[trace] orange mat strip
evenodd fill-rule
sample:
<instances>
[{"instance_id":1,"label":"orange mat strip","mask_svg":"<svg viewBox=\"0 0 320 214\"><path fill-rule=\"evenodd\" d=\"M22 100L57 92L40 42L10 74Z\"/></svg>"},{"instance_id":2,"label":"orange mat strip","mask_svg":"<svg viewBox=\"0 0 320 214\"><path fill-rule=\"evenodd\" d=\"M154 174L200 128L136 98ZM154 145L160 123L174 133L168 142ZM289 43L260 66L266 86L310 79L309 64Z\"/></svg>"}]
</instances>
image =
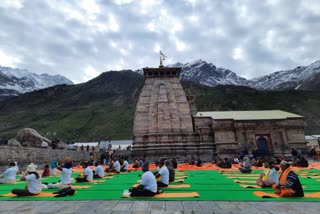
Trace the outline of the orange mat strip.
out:
<instances>
[{"instance_id":1,"label":"orange mat strip","mask_svg":"<svg viewBox=\"0 0 320 214\"><path fill-rule=\"evenodd\" d=\"M232 179L239 178L251 179L252 181L252 178L257 178L260 176L227 176L227 177Z\"/></svg>"},{"instance_id":2,"label":"orange mat strip","mask_svg":"<svg viewBox=\"0 0 320 214\"><path fill-rule=\"evenodd\" d=\"M189 184L185 184L173 185L169 184L168 187L163 187L166 188L190 188L190 185ZM132 186L135 187L136 187L140 184L136 184L134 185Z\"/></svg>"},{"instance_id":3,"label":"orange mat strip","mask_svg":"<svg viewBox=\"0 0 320 214\"><path fill-rule=\"evenodd\" d=\"M172 182L183 183L184 181L184 179L177 179L179 180L175 180ZM141 181L142 180L137 180L137 183L140 183Z\"/></svg>"},{"instance_id":4,"label":"orange mat strip","mask_svg":"<svg viewBox=\"0 0 320 214\"><path fill-rule=\"evenodd\" d=\"M88 183L102 183L106 181L107 180L94 180L90 182Z\"/></svg>"},{"instance_id":5,"label":"orange mat strip","mask_svg":"<svg viewBox=\"0 0 320 214\"><path fill-rule=\"evenodd\" d=\"M166 193L156 194L155 196L151 197L131 197L134 198L193 198L200 197L198 193L196 192L191 192L189 193ZM130 196L124 195L122 195L122 198L130 198Z\"/></svg>"},{"instance_id":6,"label":"orange mat strip","mask_svg":"<svg viewBox=\"0 0 320 214\"><path fill-rule=\"evenodd\" d=\"M269 193L261 191L255 191L254 194L255 195L259 197L266 198L280 198L280 196L276 194L272 193ZM306 195L302 198L320 198L320 192L315 192L317 193L312 193L304 194Z\"/></svg>"},{"instance_id":7,"label":"orange mat strip","mask_svg":"<svg viewBox=\"0 0 320 214\"><path fill-rule=\"evenodd\" d=\"M40 194L32 196L18 196L14 194L10 193L4 194L1 196L10 197L51 197L55 196L55 194L47 192L41 192Z\"/></svg>"},{"instance_id":8,"label":"orange mat strip","mask_svg":"<svg viewBox=\"0 0 320 214\"><path fill-rule=\"evenodd\" d=\"M257 185L252 185L240 184L241 187L248 188L263 188Z\"/></svg>"},{"instance_id":9,"label":"orange mat strip","mask_svg":"<svg viewBox=\"0 0 320 214\"><path fill-rule=\"evenodd\" d=\"M253 180L234 180L234 182L239 183L244 183L242 184L249 183L257 183Z\"/></svg>"},{"instance_id":10,"label":"orange mat strip","mask_svg":"<svg viewBox=\"0 0 320 214\"><path fill-rule=\"evenodd\" d=\"M188 177L186 176L177 176L179 177L175 177L175 179L183 179Z\"/></svg>"},{"instance_id":11,"label":"orange mat strip","mask_svg":"<svg viewBox=\"0 0 320 214\"><path fill-rule=\"evenodd\" d=\"M257 185L252 185L244 184L240 184L241 187L248 188L263 188ZM303 189L308 189L308 187L302 186ZM267 188L272 188L270 187L264 187Z\"/></svg>"},{"instance_id":12,"label":"orange mat strip","mask_svg":"<svg viewBox=\"0 0 320 214\"><path fill-rule=\"evenodd\" d=\"M82 186L72 185L71 187L75 189L86 189L92 187L90 186Z\"/></svg>"}]
</instances>

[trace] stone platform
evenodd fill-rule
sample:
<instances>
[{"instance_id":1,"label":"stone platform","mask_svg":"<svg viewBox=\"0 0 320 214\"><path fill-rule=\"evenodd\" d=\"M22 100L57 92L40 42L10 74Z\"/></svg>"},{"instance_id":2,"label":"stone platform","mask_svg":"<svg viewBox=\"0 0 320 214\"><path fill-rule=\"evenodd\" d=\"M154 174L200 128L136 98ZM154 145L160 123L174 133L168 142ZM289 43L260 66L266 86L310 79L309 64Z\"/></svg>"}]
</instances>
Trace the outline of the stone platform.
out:
<instances>
[{"instance_id":1,"label":"stone platform","mask_svg":"<svg viewBox=\"0 0 320 214\"><path fill-rule=\"evenodd\" d=\"M231 202L209 201L118 201L114 201L0 201L0 214L7 214L19 213L28 214L79 214L83 213L88 214L92 214L97 213L106 214L110 213L115 214L182 214L188 213L213 214L227 213L246 214L265 214L269 213L284 214L292 214L299 213L314 214L319 212L319 202Z\"/></svg>"}]
</instances>

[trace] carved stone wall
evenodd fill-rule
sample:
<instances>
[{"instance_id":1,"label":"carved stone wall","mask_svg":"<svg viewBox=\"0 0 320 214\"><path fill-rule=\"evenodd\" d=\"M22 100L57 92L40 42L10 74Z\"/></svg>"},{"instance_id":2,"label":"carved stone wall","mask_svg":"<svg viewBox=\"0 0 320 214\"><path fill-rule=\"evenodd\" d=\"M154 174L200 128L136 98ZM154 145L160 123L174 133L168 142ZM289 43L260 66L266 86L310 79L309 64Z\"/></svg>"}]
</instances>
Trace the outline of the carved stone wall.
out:
<instances>
[{"instance_id":1,"label":"carved stone wall","mask_svg":"<svg viewBox=\"0 0 320 214\"><path fill-rule=\"evenodd\" d=\"M171 158L176 157L182 158L195 157L199 156L205 160L211 160L213 152L213 139L208 132L199 133L195 132L189 104L188 100L179 80L179 68L160 68L156 69L144 69L145 78L145 82L137 104L134 123L134 138L131 156L134 158L144 157L148 159L157 159L163 157Z\"/></svg>"},{"instance_id":2,"label":"carved stone wall","mask_svg":"<svg viewBox=\"0 0 320 214\"><path fill-rule=\"evenodd\" d=\"M220 156L226 156L237 155L244 147L252 151L257 148L257 136L268 136L268 144L269 150L274 156L279 156L283 153L289 153L289 149L292 147L304 151L307 149L304 137L304 127L305 125L304 118L296 119L270 120L255 120L239 121L231 119L215 120L211 118L212 124L212 129L214 133L214 140L217 154ZM196 127L203 127L207 125L209 129L210 124L207 117L195 117L195 123Z\"/></svg>"}]
</instances>

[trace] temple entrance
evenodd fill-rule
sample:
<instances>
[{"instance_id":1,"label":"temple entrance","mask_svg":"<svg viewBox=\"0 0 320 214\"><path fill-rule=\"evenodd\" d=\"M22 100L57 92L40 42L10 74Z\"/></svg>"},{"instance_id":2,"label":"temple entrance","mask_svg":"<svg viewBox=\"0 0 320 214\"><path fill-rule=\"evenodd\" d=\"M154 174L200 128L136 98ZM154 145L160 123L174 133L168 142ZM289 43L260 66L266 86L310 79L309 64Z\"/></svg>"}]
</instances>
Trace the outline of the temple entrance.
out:
<instances>
[{"instance_id":1,"label":"temple entrance","mask_svg":"<svg viewBox=\"0 0 320 214\"><path fill-rule=\"evenodd\" d=\"M253 154L255 157L260 156L267 156L272 155L272 146L271 141L270 134L257 134L256 136L255 134L256 144L256 149L253 153Z\"/></svg>"}]
</instances>

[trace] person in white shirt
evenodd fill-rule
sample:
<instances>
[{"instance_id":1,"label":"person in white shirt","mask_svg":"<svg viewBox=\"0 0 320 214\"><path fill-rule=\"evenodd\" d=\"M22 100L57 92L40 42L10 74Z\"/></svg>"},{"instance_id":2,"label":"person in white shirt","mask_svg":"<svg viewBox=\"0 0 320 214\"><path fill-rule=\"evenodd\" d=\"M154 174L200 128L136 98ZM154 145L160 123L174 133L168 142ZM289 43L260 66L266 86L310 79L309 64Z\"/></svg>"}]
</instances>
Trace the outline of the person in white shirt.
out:
<instances>
[{"instance_id":1,"label":"person in white shirt","mask_svg":"<svg viewBox=\"0 0 320 214\"><path fill-rule=\"evenodd\" d=\"M96 165L94 172L94 178L103 178L104 176L104 170L102 166L100 161L97 161L95 165Z\"/></svg>"},{"instance_id":2,"label":"person in white shirt","mask_svg":"<svg viewBox=\"0 0 320 214\"><path fill-rule=\"evenodd\" d=\"M46 141L42 141L41 147L44 148L48 148L48 143Z\"/></svg>"},{"instance_id":3,"label":"person in white shirt","mask_svg":"<svg viewBox=\"0 0 320 214\"><path fill-rule=\"evenodd\" d=\"M279 175L276 168L274 167L272 162L265 161L264 164L265 169L260 175L256 182L257 182L257 185L263 187L272 187L273 184L276 184L276 186L279 182L279 178L278 180Z\"/></svg>"},{"instance_id":4,"label":"person in white shirt","mask_svg":"<svg viewBox=\"0 0 320 214\"><path fill-rule=\"evenodd\" d=\"M114 169L114 172L119 173L120 173L121 165L120 167L120 162L118 161L119 160L115 158L113 165Z\"/></svg>"},{"instance_id":5,"label":"person in white shirt","mask_svg":"<svg viewBox=\"0 0 320 214\"><path fill-rule=\"evenodd\" d=\"M80 177L77 177L76 180L78 182L91 182L93 179L93 172L91 168L90 168L88 163L86 161L83 165L83 168L85 168L84 172L84 176Z\"/></svg>"},{"instance_id":6,"label":"person in white shirt","mask_svg":"<svg viewBox=\"0 0 320 214\"><path fill-rule=\"evenodd\" d=\"M16 176L18 172L18 170L14 162L13 162L9 164L9 168L2 174L0 176L0 184L15 184L16 182Z\"/></svg>"},{"instance_id":7,"label":"person in white shirt","mask_svg":"<svg viewBox=\"0 0 320 214\"><path fill-rule=\"evenodd\" d=\"M70 186L72 181L72 164L71 160L66 162L65 162L63 166L61 165L56 168L60 171L61 171L60 178L60 182L48 184L48 188L57 188L62 189Z\"/></svg>"},{"instance_id":8,"label":"person in white shirt","mask_svg":"<svg viewBox=\"0 0 320 214\"><path fill-rule=\"evenodd\" d=\"M123 172L127 172L128 170L129 164L127 160L128 159L124 159L123 163L121 167L121 170L119 171Z\"/></svg>"},{"instance_id":9,"label":"person in white shirt","mask_svg":"<svg viewBox=\"0 0 320 214\"><path fill-rule=\"evenodd\" d=\"M26 188L24 189L13 189L11 192L16 195L19 196L31 196L40 194L42 190L42 184L40 175L36 172L37 165L31 164L27 166L27 175L25 176L21 176L20 179L22 181L26 181L28 182Z\"/></svg>"},{"instance_id":10,"label":"person in white shirt","mask_svg":"<svg viewBox=\"0 0 320 214\"><path fill-rule=\"evenodd\" d=\"M149 164L150 163L146 162L142 165L142 170L144 173L141 177L141 182L139 186L131 188L129 191L131 197L142 196L152 197L153 196L156 194L157 194L157 182L155 177L153 173L149 171Z\"/></svg>"},{"instance_id":11,"label":"person in white shirt","mask_svg":"<svg viewBox=\"0 0 320 214\"><path fill-rule=\"evenodd\" d=\"M160 168L158 172L157 172L155 176L156 176L157 180L157 186L160 187L167 187L169 183L169 172L167 168L164 163L165 161L165 159L161 159L159 162L159 166Z\"/></svg>"}]
</instances>

